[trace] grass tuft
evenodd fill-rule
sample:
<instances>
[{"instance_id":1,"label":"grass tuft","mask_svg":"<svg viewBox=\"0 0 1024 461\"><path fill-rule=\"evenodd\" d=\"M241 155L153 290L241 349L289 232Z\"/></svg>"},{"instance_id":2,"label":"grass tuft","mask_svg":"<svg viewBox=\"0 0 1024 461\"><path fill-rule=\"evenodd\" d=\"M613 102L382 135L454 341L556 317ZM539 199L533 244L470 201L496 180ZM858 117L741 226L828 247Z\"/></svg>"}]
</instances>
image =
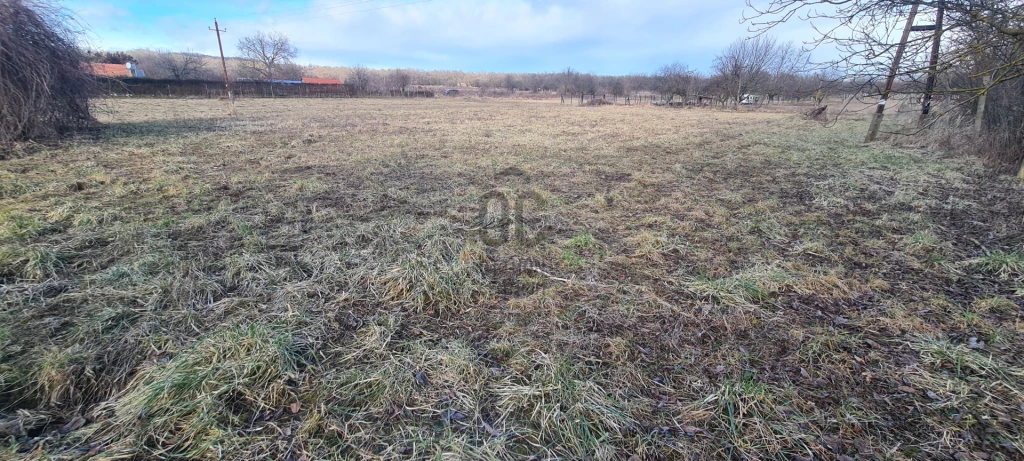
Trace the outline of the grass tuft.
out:
<instances>
[{"instance_id":1,"label":"grass tuft","mask_svg":"<svg viewBox=\"0 0 1024 461\"><path fill-rule=\"evenodd\" d=\"M1009 252L997 251L988 252L983 256L965 261L965 264L978 270L983 273L996 276L1004 280L1012 278L1020 278L1024 277L1024 253L1020 252Z\"/></svg>"},{"instance_id":2,"label":"grass tuft","mask_svg":"<svg viewBox=\"0 0 1024 461\"><path fill-rule=\"evenodd\" d=\"M206 337L168 361L146 364L118 400L114 416L100 433L103 438L119 442L107 451L114 454L143 453L148 457L216 458L226 449L239 442L237 433L254 431L253 424L263 412L272 412L289 406L300 398L292 388L299 376L299 367L304 360L294 347L298 344L289 333L278 331L270 325L251 325L232 328Z\"/></svg>"},{"instance_id":3,"label":"grass tuft","mask_svg":"<svg viewBox=\"0 0 1024 461\"><path fill-rule=\"evenodd\" d=\"M486 294L486 281L481 266L487 258L479 244L467 240L451 222L437 218L419 226L406 220L388 221L367 226L350 239L350 246L356 249L348 261L357 266L352 272L354 287L365 288L370 296L385 303L396 303L419 311L434 310L460 312L470 308Z\"/></svg>"},{"instance_id":4,"label":"grass tuft","mask_svg":"<svg viewBox=\"0 0 1024 461\"><path fill-rule=\"evenodd\" d=\"M65 264L61 261L61 255L51 248L40 246L19 247L6 246L0 248L0 277L4 276L17 277L32 281L39 281L55 277Z\"/></svg>"}]
</instances>

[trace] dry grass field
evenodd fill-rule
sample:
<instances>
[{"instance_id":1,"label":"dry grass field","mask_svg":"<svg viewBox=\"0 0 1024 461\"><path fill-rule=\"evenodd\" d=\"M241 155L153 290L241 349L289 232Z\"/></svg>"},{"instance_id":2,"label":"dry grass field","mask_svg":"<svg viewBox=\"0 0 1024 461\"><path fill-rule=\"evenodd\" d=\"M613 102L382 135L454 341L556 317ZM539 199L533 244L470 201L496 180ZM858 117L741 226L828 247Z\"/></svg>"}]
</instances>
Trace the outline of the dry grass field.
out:
<instances>
[{"instance_id":1,"label":"dry grass field","mask_svg":"<svg viewBox=\"0 0 1024 461\"><path fill-rule=\"evenodd\" d=\"M2 459L482 459L1007 460L1024 458L1024 187L969 160L927 150L860 144L866 122L850 118L829 129L792 114L619 106L583 107L547 102L464 98L447 100L260 100L239 102L236 117L225 117L224 102L197 100L123 100L106 103L102 130L56 146L37 146L0 163L0 430Z\"/></svg>"}]
</instances>

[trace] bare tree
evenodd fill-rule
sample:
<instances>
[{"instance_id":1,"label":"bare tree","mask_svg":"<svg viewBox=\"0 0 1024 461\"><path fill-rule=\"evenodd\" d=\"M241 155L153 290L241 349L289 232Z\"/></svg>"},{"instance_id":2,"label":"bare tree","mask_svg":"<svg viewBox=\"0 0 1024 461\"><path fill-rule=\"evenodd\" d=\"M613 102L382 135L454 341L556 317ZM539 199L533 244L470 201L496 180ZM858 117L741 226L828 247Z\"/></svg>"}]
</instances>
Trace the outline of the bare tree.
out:
<instances>
[{"instance_id":1,"label":"bare tree","mask_svg":"<svg viewBox=\"0 0 1024 461\"><path fill-rule=\"evenodd\" d=\"M156 67L176 80L182 80L195 79L200 77L204 69L205 64L203 56L195 53L190 50L180 53L160 52L155 63Z\"/></svg>"},{"instance_id":2,"label":"bare tree","mask_svg":"<svg viewBox=\"0 0 1024 461\"><path fill-rule=\"evenodd\" d=\"M357 66L353 68L352 72L345 81L345 84L351 87L357 94L366 94L370 88L372 76L369 70L362 66Z\"/></svg>"},{"instance_id":3,"label":"bare tree","mask_svg":"<svg viewBox=\"0 0 1024 461\"><path fill-rule=\"evenodd\" d=\"M291 43L287 36L279 32L265 33L259 30L255 35L242 38L237 45L238 50L242 57L244 67L263 79L273 79L279 65L288 63L297 56L298 50Z\"/></svg>"},{"instance_id":4,"label":"bare tree","mask_svg":"<svg viewBox=\"0 0 1024 461\"><path fill-rule=\"evenodd\" d=\"M1024 74L1024 0L746 0L754 14L748 20L754 33L763 33L780 24L794 18L807 21L832 22L834 27L818 29L819 34L813 44L838 48L842 55L837 63L846 81L863 83L858 93L873 99L882 95L880 82L892 78L902 84L893 89L892 94L925 94L922 112L924 127L945 115L958 112L976 112L979 130L999 137L1015 139L1017 162L1024 158L1024 115L1018 110L1024 103L1024 94L1011 90L1005 92L1016 97L1001 100L1008 105L1001 108L1006 114L1021 114L1008 117L989 118L982 109L987 95L1002 92L1001 88L1011 88ZM892 77L894 57L902 39L904 24L911 12L920 13L919 17L943 17L942 28L935 31L910 33L902 58ZM955 107L931 112L929 102L934 96L944 96L956 103ZM942 38L943 46L933 49L936 37ZM934 81L946 82L945 86L931 86Z\"/></svg>"},{"instance_id":5,"label":"bare tree","mask_svg":"<svg viewBox=\"0 0 1024 461\"><path fill-rule=\"evenodd\" d=\"M771 59L766 68L767 74L765 78L764 92L769 104L785 92L794 88L798 79L798 75L809 68L809 57L806 51L790 42L782 42L775 45L772 50Z\"/></svg>"},{"instance_id":6,"label":"bare tree","mask_svg":"<svg viewBox=\"0 0 1024 461\"><path fill-rule=\"evenodd\" d=\"M575 86L582 94L596 94L597 90L597 81L593 74L587 73L577 73Z\"/></svg>"},{"instance_id":7,"label":"bare tree","mask_svg":"<svg viewBox=\"0 0 1024 461\"><path fill-rule=\"evenodd\" d=\"M298 64L291 62L289 62L278 65L275 71L275 77L285 80L300 80L306 75L306 71L304 67Z\"/></svg>"},{"instance_id":8,"label":"bare tree","mask_svg":"<svg viewBox=\"0 0 1024 461\"><path fill-rule=\"evenodd\" d=\"M694 72L685 65L677 62L672 64L666 65L661 67L655 76L658 89L666 98L669 103L677 95L685 99L689 94L694 77Z\"/></svg>"},{"instance_id":9,"label":"bare tree","mask_svg":"<svg viewBox=\"0 0 1024 461\"><path fill-rule=\"evenodd\" d=\"M406 88L412 83L412 75L407 71L403 69L396 69L387 76L388 83L393 87L399 89L402 94L405 94Z\"/></svg>"},{"instance_id":10,"label":"bare tree","mask_svg":"<svg viewBox=\"0 0 1024 461\"><path fill-rule=\"evenodd\" d=\"M741 103L745 95L752 92L767 80L771 66L777 59L778 44L774 37L767 35L759 35L749 39L740 39L734 42L720 55L715 58L713 69L733 92L735 105Z\"/></svg>"},{"instance_id":11,"label":"bare tree","mask_svg":"<svg viewBox=\"0 0 1024 461\"><path fill-rule=\"evenodd\" d=\"M503 87L510 92L513 92L517 87L517 80L515 74L506 74L503 80Z\"/></svg>"},{"instance_id":12,"label":"bare tree","mask_svg":"<svg viewBox=\"0 0 1024 461\"><path fill-rule=\"evenodd\" d=\"M579 72L568 66L559 76L561 81L559 86L561 91L564 93L575 94L575 92L579 90L577 86L579 76Z\"/></svg>"},{"instance_id":13,"label":"bare tree","mask_svg":"<svg viewBox=\"0 0 1024 461\"><path fill-rule=\"evenodd\" d=\"M625 84L621 78L617 78L613 80L610 86L611 92L615 98L621 97L621 96L625 95L626 91Z\"/></svg>"}]
</instances>

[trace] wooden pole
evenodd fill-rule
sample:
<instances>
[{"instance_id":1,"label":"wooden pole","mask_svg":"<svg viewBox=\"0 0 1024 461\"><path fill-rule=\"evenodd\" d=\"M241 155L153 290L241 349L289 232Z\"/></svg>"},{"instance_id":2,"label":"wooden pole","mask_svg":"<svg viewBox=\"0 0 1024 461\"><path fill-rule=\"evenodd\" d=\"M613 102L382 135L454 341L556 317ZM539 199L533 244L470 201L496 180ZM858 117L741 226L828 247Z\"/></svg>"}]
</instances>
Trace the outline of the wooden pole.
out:
<instances>
[{"instance_id":1,"label":"wooden pole","mask_svg":"<svg viewBox=\"0 0 1024 461\"><path fill-rule=\"evenodd\" d=\"M864 142L872 142L876 139L884 114L886 104L899 69L899 65L906 47L914 20L920 6L916 3L912 6L908 16L901 40L897 48L884 89L870 124L868 133Z\"/></svg>"},{"instance_id":2,"label":"wooden pole","mask_svg":"<svg viewBox=\"0 0 1024 461\"><path fill-rule=\"evenodd\" d=\"M983 88L981 93L978 97L977 108L975 118L975 123L974 130L976 135L980 135L982 131L988 88L991 83L992 78L990 74L986 74L984 78Z\"/></svg>"},{"instance_id":3,"label":"wooden pole","mask_svg":"<svg viewBox=\"0 0 1024 461\"><path fill-rule=\"evenodd\" d=\"M936 83L937 69L940 52L941 36L943 32L943 28L945 4L945 0L940 0L937 7L934 37L931 52L928 75L922 105L921 122L923 123L929 114L931 105L932 97Z\"/></svg>"},{"instance_id":4,"label":"wooden pole","mask_svg":"<svg viewBox=\"0 0 1024 461\"><path fill-rule=\"evenodd\" d=\"M226 67L226 60L224 55L221 37L221 32L227 32L226 29L224 30L219 29L219 25L215 17L215 25L212 30L216 31L221 58L226 91L229 101L233 101L233 97L229 82L228 73Z\"/></svg>"}]
</instances>

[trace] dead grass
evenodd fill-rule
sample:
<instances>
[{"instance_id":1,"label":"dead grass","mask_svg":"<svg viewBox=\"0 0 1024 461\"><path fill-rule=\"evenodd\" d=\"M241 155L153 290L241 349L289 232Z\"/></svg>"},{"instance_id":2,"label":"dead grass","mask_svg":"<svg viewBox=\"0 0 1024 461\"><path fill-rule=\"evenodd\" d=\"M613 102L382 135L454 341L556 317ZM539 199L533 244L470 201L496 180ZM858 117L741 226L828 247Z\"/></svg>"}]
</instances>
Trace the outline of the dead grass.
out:
<instances>
[{"instance_id":1,"label":"dead grass","mask_svg":"<svg viewBox=\"0 0 1024 461\"><path fill-rule=\"evenodd\" d=\"M113 101L102 132L0 162L0 433L3 459L632 459L1018 459L1024 455L1024 358L1023 188L1008 178L994 176L974 161L931 152L860 145L865 120L844 119L832 130L789 113L676 110L646 106L581 107L544 101L459 99L436 100L240 101L230 119L216 101ZM481 221L480 198L492 190L509 199L510 215L501 220L499 204ZM516 236L522 239L492 246L481 241L479 229Z\"/></svg>"}]
</instances>

